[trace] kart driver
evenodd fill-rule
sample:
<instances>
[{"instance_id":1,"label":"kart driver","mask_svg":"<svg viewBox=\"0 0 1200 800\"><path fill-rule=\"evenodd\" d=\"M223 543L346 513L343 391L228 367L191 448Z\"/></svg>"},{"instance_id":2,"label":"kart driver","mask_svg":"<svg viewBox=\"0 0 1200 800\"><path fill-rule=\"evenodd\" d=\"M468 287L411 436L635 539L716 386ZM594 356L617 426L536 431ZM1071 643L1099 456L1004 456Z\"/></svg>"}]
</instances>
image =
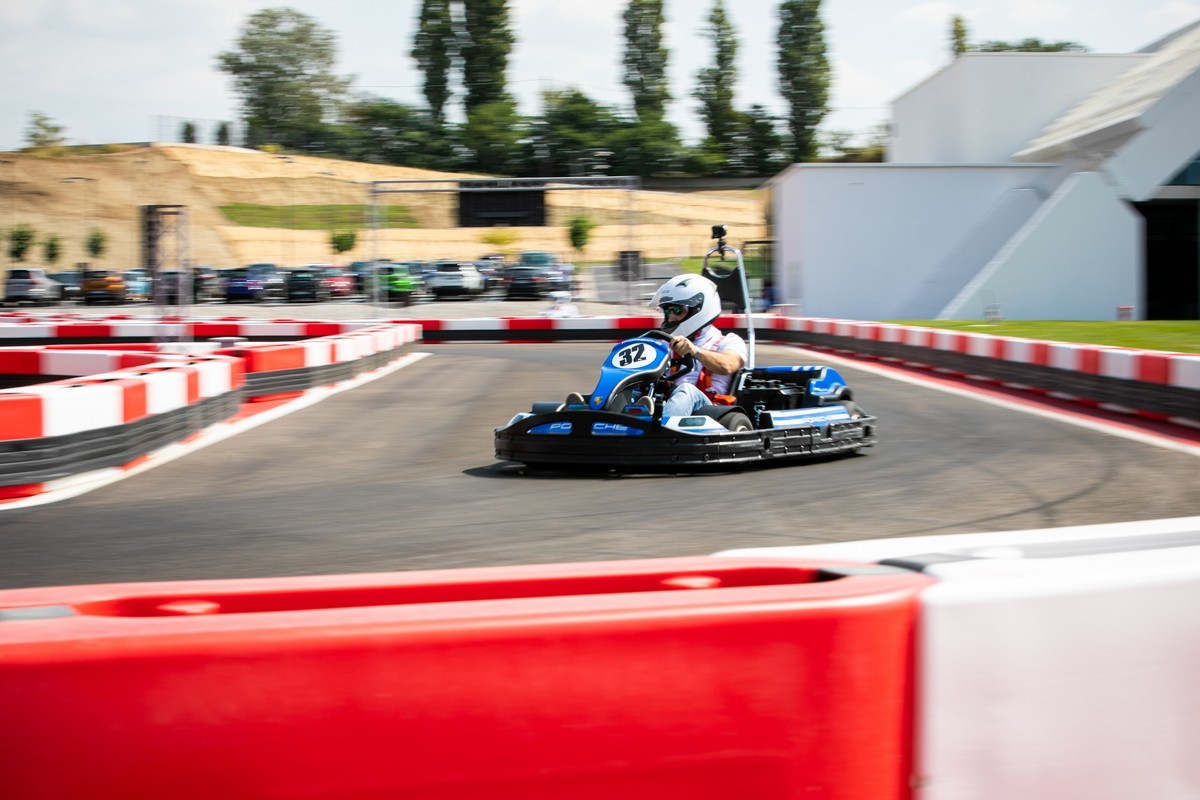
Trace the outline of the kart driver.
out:
<instances>
[{"instance_id":1,"label":"kart driver","mask_svg":"<svg viewBox=\"0 0 1200 800\"><path fill-rule=\"evenodd\" d=\"M747 361L747 345L738 334L722 333L713 323L722 309L716 286L707 278L692 273L674 276L659 288L649 304L663 311L663 323L659 328L672 336L671 347L680 356L692 355L696 362L694 368L676 380L662 411L663 417L690 415L714 401L715 396L727 393L733 374L744 367ZM652 402L648 396L641 400L653 414Z\"/></svg>"}]
</instances>

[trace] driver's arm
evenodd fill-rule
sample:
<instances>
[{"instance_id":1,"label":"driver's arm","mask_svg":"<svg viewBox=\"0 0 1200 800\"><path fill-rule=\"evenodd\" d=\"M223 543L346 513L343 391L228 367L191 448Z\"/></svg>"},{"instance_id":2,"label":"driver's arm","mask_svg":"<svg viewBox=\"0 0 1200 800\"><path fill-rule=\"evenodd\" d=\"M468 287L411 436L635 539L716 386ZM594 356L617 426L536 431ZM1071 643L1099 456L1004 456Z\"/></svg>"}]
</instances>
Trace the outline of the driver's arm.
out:
<instances>
[{"instance_id":1,"label":"driver's arm","mask_svg":"<svg viewBox=\"0 0 1200 800\"><path fill-rule=\"evenodd\" d=\"M731 375L744 366L744 360L740 354L733 352L724 352L699 349L687 337L674 337L671 342L672 347L680 356L693 355L701 366L713 374L726 375Z\"/></svg>"}]
</instances>

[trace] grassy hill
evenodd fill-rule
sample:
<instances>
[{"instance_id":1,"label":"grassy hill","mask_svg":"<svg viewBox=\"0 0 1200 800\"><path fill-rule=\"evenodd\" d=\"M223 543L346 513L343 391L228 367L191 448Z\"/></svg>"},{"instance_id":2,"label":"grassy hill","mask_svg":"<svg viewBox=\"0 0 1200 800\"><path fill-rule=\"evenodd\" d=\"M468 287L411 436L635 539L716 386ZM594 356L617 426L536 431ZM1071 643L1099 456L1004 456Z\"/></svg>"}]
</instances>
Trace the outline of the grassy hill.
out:
<instances>
[{"instance_id":1,"label":"grassy hill","mask_svg":"<svg viewBox=\"0 0 1200 800\"><path fill-rule=\"evenodd\" d=\"M470 176L304 156L284 156L232 147L154 144L83 155L70 151L52 155L8 153L0 167L0 211L5 229L20 223L32 225L40 240L56 234L63 244L59 263L47 265L38 246L25 263L65 270L87 259L84 243L89 230L100 229L108 244L97 265L123 269L140 263L139 207L148 203L186 206L187 225L179 239L180 258L217 267L266 261L289 265L336 261L329 243L329 228L358 229L356 248L336 259L340 263L379 256L399 259L474 258L498 248L488 240L492 229L456 227L457 197L450 191L380 195L383 223L375 235L368 224L372 181L430 181L394 186L453 189L457 181ZM585 262L612 259L619 250L638 249L653 258L673 258L699 254L708 246L709 226L716 221L729 224L736 240L766 236L765 202L754 192L707 194L601 190L547 192L548 227L509 229L507 249L549 249ZM587 216L597 223L586 253L571 253L565 225L575 215Z\"/></svg>"}]
</instances>

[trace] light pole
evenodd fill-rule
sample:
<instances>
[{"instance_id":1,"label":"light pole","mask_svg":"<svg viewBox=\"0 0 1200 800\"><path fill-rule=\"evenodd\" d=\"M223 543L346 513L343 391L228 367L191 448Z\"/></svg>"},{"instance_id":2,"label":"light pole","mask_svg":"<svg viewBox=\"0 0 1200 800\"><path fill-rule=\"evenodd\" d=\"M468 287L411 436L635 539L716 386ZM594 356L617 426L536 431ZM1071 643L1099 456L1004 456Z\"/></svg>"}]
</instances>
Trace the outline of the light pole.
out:
<instances>
[{"instance_id":1,"label":"light pole","mask_svg":"<svg viewBox=\"0 0 1200 800\"><path fill-rule=\"evenodd\" d=\"M87 228L95 224L96 196L98 179L90 177L75 176L63 179L62 182L70 184L85 183L90 183L92 186L92 194L90 208L85 216L86 220L83 241L84 254L88 256L88 241L90 234Z\"/></svg>"},{"instance_id":2,"label":"light pole","mask_svg":"<svg viewBox=\"0 0 1200 800\"><path fill-rule=\"evenodd\" d=\"M1 159L0 164L6 167L7 177L5 188L8 200L8 213L6 218L7 226L4 246L7 252L8 266L12 267L13 263L10 240L15 223L15 170L16 162L8 159Z\"/></svg>"},{"instance_id":3,"label":"light pole","mask_svg":"<svg viewBox=\"0 0 1200 800\"><path fill-rule=\"evenodd\" d=\"M142 198L142 174L146 159L137 159L133 161L134 171L134 178L132 182L133 202L133 249L129 263L130 267L145 267L142 244L144 234L141 214Z\"/></svg>"}]
</instances>

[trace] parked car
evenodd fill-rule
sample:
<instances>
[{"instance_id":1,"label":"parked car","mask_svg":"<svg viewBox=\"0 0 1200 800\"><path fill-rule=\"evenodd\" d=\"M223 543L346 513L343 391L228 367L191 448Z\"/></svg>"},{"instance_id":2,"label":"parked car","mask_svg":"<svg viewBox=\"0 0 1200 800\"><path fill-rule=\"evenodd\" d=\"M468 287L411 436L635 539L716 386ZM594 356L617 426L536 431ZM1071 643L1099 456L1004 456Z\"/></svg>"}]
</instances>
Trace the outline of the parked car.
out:
<instances>
[{"instance_id":1,"label":"parked car","mask_svg":"<svg viewBox=\"0 0 1200 800\"><path fill-rule=\"evenodd\" d=\"M295 268L286 271L284 276L285 290L285 299L289 302L307 301L320 302L329 298L329 291L324 281L321 270L308 268Z\"/></svg>"},{"instance_id":2,"label":"parked car","mask_svg":"<svg viewBox=\"0 0 1200 800\"><path fill-rule=\"evenodd\" d=\"M160 270L152 279L152 298L154 302L169 305L177 305L190 302L192 298L189 291L184 290L186 279L184 272L177 270Z\"/></svg>"},{"instance_id":3,"label":"parked car","mask_svg":"<svg viewBox=\"0 0 1200 800\"><path fill-rule=\"evenodd\" d=\"M371 283L371 277L373 273L373 265L377 263L381 265L391 264L391 259L387 258L380 258L377 262L369 261L357 261L353 262L347 267L347 271L353 276L355 293L362 294L367 293Z\"/></svg>"},{"instance_id":4,"label":"parked car","mask_svg":"<svg viewBox=\"0 0 1200 800\"><path fill-rule=\"evenodd\" d=\"M152 299L152 282L149 270L142 268L134 268L125 271L122 275L126 285L126 300L133 302L146 302Z\"/></svg>"},{"instance_id":5,"label":"parked car","mask_svg":"<svg viewBox=\"0 0 1200 800\"><path fill-rule=\"evenodd\" d=\"M243 302L259 303L264 298L263 284L261 278L250 270L243 268L235 268L226 272L223 288L224 298L226 303Z\"/></svg>"},{"instance_id":6,"label":"parked car","mask_svg":"<svg viewBox=\"0 0 1200 800\"><path fill-rule=\"evenodd\" d=\"M30 303L34 305L51 305L59 301L59 288L57 283L51 279L42 268L15 268L8 270L5 286L5 302L18 304L23 303Z\"/></svg>"},{"instance_id":7,"label":"parked car","mask_svg":"<svg viewBox=\"0 0 1200 800\"><path fill-rule=\"evenodd\" d=\"M379 277L382 283L382 291L385 295L388 302L400 302L406 306L410 304L413 297L423 289L423 281L419 274L406 263L388 263L379 265Z\"/></svg>"},{"instance_id":8,"label":"parked car","mask_svg":"<svg viewBox=\"0 0 1200 800\"><path fill-rule=\"evenodd\" d=\"M49 273L48 277L57 283L58 301L62 303L77 303L82 301L83 294L82 289L82 273L73 271Z\"/></svg>"},{"instance_id":9,"label":"parked car","mask_svg":"<svg viewBox=\"0 0 1200 800\"><path fill-rule=\"evenodd\" d=\"M259 263L246 266L249 273L261 283L262 294L260 299L267 300L282 300L286 299L285 271L275 264L271 263Z\"/></svg>"},{"instance_id":10,"label":"parked car","mask_svg":"<svg viewBox=\"0 0 1200 800\"><path fill-rule=\"evenodd\" d=\"M197 303L214 302L222 299L222 289L219 270L210 266L194 266L192 270L192 300Z\"/></svg>"},{"instance_id":11,"label":"parked car","mask_svg":"<svg viewBox=\"0 0 1200 800\"><path fill-rule=\"evenodd\" d=\"M97 269L88 269L83 271L82 284L83 299L85 304L103 303L116 304L126 302L126 285L121 274L115 270Z\"/></svg>"},{"instance_id":12,"label":"parked car","mask_svg":"<svg viewBox=\"0 0 1200 800\"><path fill-rule=\"evenodd\" d=\"M474 262L476 266L484 277L485 281L485 291L498 287L503 285L503 272L506 259L502 254L486 254Z\"/></svg>"},{"instance_id":13,"label":"parked car","mask_svg":"<svg viewBox=\"0 0 1200 800\"><path fill-rule=\"evenodd\" d=\"M517 266L527 267L532 266L551 268L556 274L555 278L557 285L553 290L571 291L573 287L575 266L571 263L564 261L554 254L548 251L531 250L518 253Z\"/></svg>"},{"instance_id":14,"label":"parked car","mask_svg":"<svg viewBox=\"0 0 1200 800\"><path fill-rule=\"evenodd\" d=\"M346 298L355 293L355 279L353 274L339 267L328 265L309 265L308 269L315 269L319 271L330 298Z\"/></svg>"},{"instance_id":15,"label":"parked car","mask_svg":"<svg viewBox=\"0 0 1200 800\"><path fill-rule=\"evenodd\" d=\"M527 266L513 265L504 272L505 299L533 298L535 299L547 296L553 292L566 290L561 275L553 266Z\"/></svg>"},{"instance_id":16,"label":"parked car","mask_svg":"<svg viewBox=\"0 0 1200 800\"><path fill-rule=\"evenodd\" d=\"M484 290L484 277L472 262L441 261L435 263L434 268L427 277L426 284L430 292L436 297L456 295L463 296L481 294Z\"/></svg>"}]
</instances>

